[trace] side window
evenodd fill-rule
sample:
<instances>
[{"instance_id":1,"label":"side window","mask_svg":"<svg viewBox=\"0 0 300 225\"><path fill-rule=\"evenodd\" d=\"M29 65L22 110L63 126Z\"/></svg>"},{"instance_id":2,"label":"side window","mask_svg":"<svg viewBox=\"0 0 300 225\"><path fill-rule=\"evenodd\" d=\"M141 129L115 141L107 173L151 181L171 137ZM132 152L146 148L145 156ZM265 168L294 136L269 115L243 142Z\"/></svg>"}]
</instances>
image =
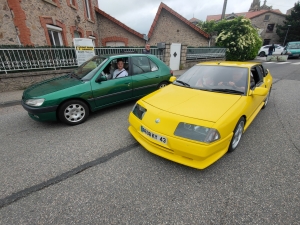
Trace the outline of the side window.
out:
<instances>
[{"instance_id":1,"label":"side window","mask_svg":"<svg viewBox=\"0 0 300 225\"><path fill-rule=\"evenodd\" d=\"M263 67L258 66L254 66L256 67L251 68L251 73L252 71L253 76L256 86L260 86L260 85L263 81L263 73L264 75L262 68Z\"/></svg>"},{"instance_id":2,"label":"side window","mask_svg":"<svg viewBox=\"0 0 300 225\"><path fill-rule=\"evenodd\" d=\"M158 70L158 66L153 62L150 60L148 61L150 61L151 71L157 71Z\"/></svg>"},{"instance_id":3,"label":"side window","mask_svg":"<svg viewBox=\"0 0 300 225\"><path fill-rule=\"evenodd\" d=\"M264 68L261 64L259 67L262 72L264 78L267 74L268 74L268 72L266 68Z\"/></svg>"},{"instance_id":4,"label":"side window","mask_svg":"<svg viewBox=\"0 0 300 225\"><path fill-rule=\"evenodd\" d=\"M132 57L132 71L133 75L146 73L151 71L149 59L147 57L141 56L143 57L137 56L136 57Z\"/></svg>"}]
</instances>

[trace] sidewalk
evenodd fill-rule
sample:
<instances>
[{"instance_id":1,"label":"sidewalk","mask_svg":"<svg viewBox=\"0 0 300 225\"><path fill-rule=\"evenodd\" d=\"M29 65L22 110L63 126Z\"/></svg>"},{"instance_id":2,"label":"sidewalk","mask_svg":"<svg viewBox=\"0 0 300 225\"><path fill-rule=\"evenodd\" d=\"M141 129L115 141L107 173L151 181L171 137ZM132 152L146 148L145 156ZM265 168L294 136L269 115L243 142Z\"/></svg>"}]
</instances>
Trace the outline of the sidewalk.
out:
<instances>
[{"instance_id":1,"label":"sidewalk","mask_svg":"<svg viewBox=\"0 0 300 225\"><path fill-rule=\"evenodd\" d=\"M0 107L14 105L20 104L22 97L23 91L25 90L18 90L16 91L0 92Z\"/></svg>"},{"instance_id":2,"label":"sidewalk","mask_svg":"<svg viewBox=\"0 0 300 225\"><path fill-rule=\"evenodd\" d=\"M20 104L22 97L23 91L25 90L18 90L16 91L0 92L0 107L2 107L14 105ZM187 70L176 70L178 71L173 71L173 75L177 77L178 76L184 73Z\"/></svg>"}]
</instances>

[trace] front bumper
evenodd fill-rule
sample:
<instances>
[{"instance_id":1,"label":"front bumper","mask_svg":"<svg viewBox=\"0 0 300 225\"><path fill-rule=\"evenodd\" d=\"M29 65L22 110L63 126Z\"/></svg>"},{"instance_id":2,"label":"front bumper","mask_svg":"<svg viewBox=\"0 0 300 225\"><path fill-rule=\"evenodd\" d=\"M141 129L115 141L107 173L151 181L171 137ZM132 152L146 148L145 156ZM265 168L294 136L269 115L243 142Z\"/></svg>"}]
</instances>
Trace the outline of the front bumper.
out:
<instances>
[{"instance_id":1,"label":"front bumper","mask_svg":"<svg viewBox=\"0 0 300 225\"><path fill-rule=\"evenodd\" d=\"M185 140L184 138L178 138L174 136L170 136L162 135L168 138L168 143L169 144L165 145L141 133L140 128L142 124L140 120L130 113L129 120L130 125L128 129L135 139L147 150L157 155L175 162L191 167L198 169L203 169L215 162L220 158L227 152L233 133L225 137L220 140L210 144L201 143L192 141ZM158 131L153 131L160 135L161 135Z\"/></svg>"},{"instance_id":2,"label":"front bumper","mask_svg":"<svg viewBox=\"0 0 300 225\"><path fill-rule=\"evenodd\" d=\"M33 119L39 121L55 121L57 120L56 111L58 107L57 105L53 106L45 107L34 107L26 105L24 101L22 101L22 105L25 110L27 111L29 116Z\"/></svg>"}]
</instances>

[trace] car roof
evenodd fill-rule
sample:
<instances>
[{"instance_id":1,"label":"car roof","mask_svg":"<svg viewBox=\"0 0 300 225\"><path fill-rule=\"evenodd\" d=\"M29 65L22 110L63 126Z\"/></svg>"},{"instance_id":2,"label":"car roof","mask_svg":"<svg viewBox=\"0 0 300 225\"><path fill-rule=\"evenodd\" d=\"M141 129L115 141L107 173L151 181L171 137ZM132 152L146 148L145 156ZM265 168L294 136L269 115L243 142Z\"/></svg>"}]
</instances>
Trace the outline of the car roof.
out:
<instances>
[{"instance_id":1,"label":"car roof","mask_svg":"<svg viewBox=\"0 0 300 225\"><path fill-rule=\"evenodd\" d=\"M250 68L256 65L261 65L261 62L249 62L233 61L209 61L205 62L201 62L195 65L203 65L220 66L226 66L237 67L241 67Z\"/></svg>"},{"instance_id":2,"label":"car roof","mask_svg":"<svg viewBox=\"0 0 300 225\"><path fill-rule=\"evenodd\" d=\"M155 55L149 54L141 54L135 53L131 53L129 54L116 54L118 55L114 54L101 55L97 55L98 57L107 58L121 58L125 57L140 56L151 56L149 57L153 56L156 57Z\"/></svg>"}]
</instances>

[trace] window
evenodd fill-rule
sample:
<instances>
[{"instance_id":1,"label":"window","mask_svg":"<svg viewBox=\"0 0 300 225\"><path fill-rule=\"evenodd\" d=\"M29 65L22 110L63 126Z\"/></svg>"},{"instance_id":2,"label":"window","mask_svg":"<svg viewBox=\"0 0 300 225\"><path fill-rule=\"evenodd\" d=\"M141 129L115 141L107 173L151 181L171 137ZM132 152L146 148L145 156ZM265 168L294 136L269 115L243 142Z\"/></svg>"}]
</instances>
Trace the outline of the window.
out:
<instances>
[{"instance_id":1,"label":"window","mask_svg":"<svg viewBox=\"0 0 300 225\"><path fill-rule=\"evenodd\" d=\"M274 25L276 24L268 24L266 32L268 33L272 33L274 28Z\"/></svg>"},{"instance_id":2,"label":"window","mask_svg":"<svg viewBox=\"0 0 300 225\"><path fill-rule=\"evenodd\" d=\"M148 58L143 56L144 57L132 57L133 74L133 75L140 74L144 73L151 72L151 70L150 63Z\"/></svg>"},{"instance_id":3,"label":"window","mask_svg":"<svg viewBox=\"0 0 300 225\"><path fill-rule=\"evenodd\" d=\"M157 71L158 70L158 66L153 62L150 60L148 61L150 61L151 71Z\"/></svg>"},{"instance_id":4,"label":"window","mask_svg":"<svg viewBox=\"0 0 300 225\"><path fill-rule=\"evenodd\" d=\"M61 31L62 33L62 28L51 25L49 25L47 24L46 26L48 30L48 33L50 41L52 46L63 46L62 36Z\"/></svg>"},{"instance_id":5,"label":"window","mask_svg":"<svg viewBox=\"0 0 300 225\"><path fill-rule=\"evenodd\" d=\"M270 17L270 15L265 15L264 21L268 21Z\"/></svg>"},{"instance_id":6,"label":"window","mask_svg":"<svg viewBox=\"0 0 300 225\"><path fill-rule=\"evenodd\" d=\"M264 39L263 45L269 45L271 40L272 39Z\"/></svg>"},{"instance_id":7,"label":"window","mask_svg":"<svg viewBox=\"0 0 300 225\"><path fill-rule=\"evenodd\" d=\"M118 41L116 42L106 42L106 46L113 47L120 47L125 46L125 43L123 42Z\"/></svg>"},{"instance_id":8,"label":"window","mask_svg":"<svg viewBox=\"0 0 300 225\"><path fill-rule=\"evenodd\" d=\"M89 39L92 39L93 44L94 48L96 46L95 43L96 38L93 36L89 36Z\"/></svg>"},{"instance_id":9,"label":"window","mask_svg":"<svg viewBox=\"0 0 300 225\"><path fill-rule=\"evenodd\" d=\"M74 31L74 38L80 38L80 35L78 31Z\"/></svg>"},{"instance_id":10,"label":"window","mask_svg":"<svg viewBox=\"0 0 300 225\"><path fill-rule=\"evenodd\" d=\"M89 19L91 19L90 7L89 0L84 0L86 9L87 17Z\"/></svg>"}]
</instances>

